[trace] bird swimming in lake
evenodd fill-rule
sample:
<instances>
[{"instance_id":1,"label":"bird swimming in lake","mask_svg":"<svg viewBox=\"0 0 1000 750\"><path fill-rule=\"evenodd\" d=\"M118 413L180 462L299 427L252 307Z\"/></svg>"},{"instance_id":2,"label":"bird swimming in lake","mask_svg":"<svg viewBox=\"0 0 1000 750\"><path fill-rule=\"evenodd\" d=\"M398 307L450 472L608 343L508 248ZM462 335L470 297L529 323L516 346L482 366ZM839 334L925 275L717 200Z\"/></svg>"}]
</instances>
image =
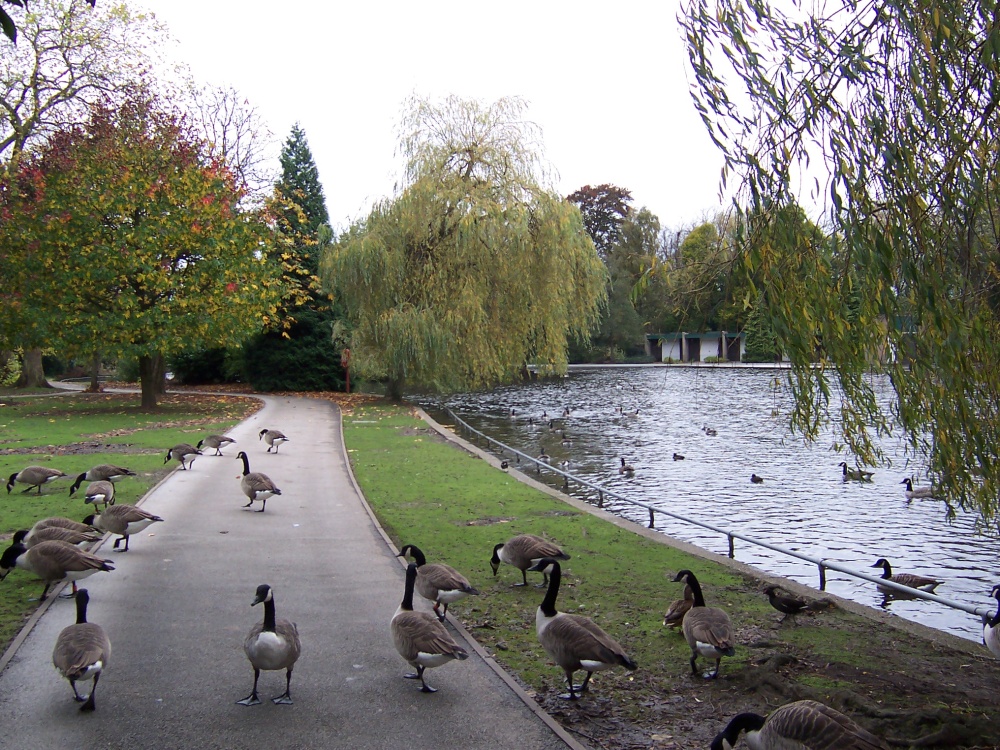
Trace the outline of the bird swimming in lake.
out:
<instances>
[{"instance_id":1,"label":"bird swimming in lake","mask_svg":"<svg viewBox=\"0 0 1000 750\"><path fill-rule=\"evenodd\" d=\"M674 452L672 457L674 461L685 460L685 456L678 453Z\"/></svg>"},{"instance_id":2,"label":"bird swimming in lake","mask_svg":"<svg viewBox=\"0 0 1000 750\"><path fill-rule=\"evenodd\" d=\"M626 476L630 476L634 475L635 471L634 467L631 465L626 463L626 459L624 457L620 457L620 466L618 469L618 474Z\"/></svg>"},{"instance_id":3,"label":"bird swimming in lake","mask_svg":"<svg viewBox=\"0 0 1000 750\"><path fill-rule=\"evenodd\" d=\"M907 477L899 483L905 485L904 495L909 502L915 499L933 498L936 490L931 486L926 486L914 487L911 479Z\"/></svg>"},{"instance_id":4,"label":"bird swimming in lake","mask_svg":"<svg viewBox=\"0 0 1000 750\"><path fill-rule=\"evenodd\" d=\"M873 472L852 468L848 467L847 462L841 462L838 464L842 469L843 482L844 481L872 482Z\"/></svg>"},{"instance_id":5,"label":"bird swimming in lake","mask_svg":"<svg viewBox=\"0 0 1000 750\"><path fill-rule=\"evenodd\" d=\"M764 481L764 479L754 473L751 476L750 481L755 484L762 484Z\"/></svg>"},{"instance_id":6,"label":"bird swimming in lake","mask_svg":"<svg viewBox=\"0 0 1000 750\"><path fill-rule=\"evenodd\" d=\"M911 573L893 573L889 561L884 558L880 558L870 567L875 568L881 567L883 571L882 579L889 580L908 587L928 592L932 592L942 582L935 579ZM891 595L901 593L889 587L885 587L880 584L877 588L884 593Z\"/></svg>"}]
</instances>

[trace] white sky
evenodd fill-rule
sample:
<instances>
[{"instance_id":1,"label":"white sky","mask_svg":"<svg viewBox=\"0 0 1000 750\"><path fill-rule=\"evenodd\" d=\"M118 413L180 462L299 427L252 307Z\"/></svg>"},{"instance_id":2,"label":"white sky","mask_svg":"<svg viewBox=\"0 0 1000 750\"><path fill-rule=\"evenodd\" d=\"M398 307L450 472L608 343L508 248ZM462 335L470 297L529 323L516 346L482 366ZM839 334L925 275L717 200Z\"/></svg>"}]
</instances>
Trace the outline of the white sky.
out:
<instances>
[{"instance_id":1,"label":"white sky","mask_svg":"<svg viewBox=\"0 0 1000 750\"><path fill-rule=\"evenodd\" d=\"M546 155L561 176L557 187L563 196L586 184L612 183L631 190L636 207L646 206L659 216L662 226L677 227L703 218L719 209L718 186L722 159L710 141L689 97L686 58L676 18L680 1L620 0L615 3L508 0L488 4L474 0L458 2L356 2L135 0L167 24L178 45L176 57L189 65L200 82L237 88L261 112L280 146L297 120L304 128L323 184L332 223L339 228L366 214L374 202L391 194L398 168L396 127L404 100L413 93L438 98L451 94L487 102L517 94L529 102L526 117L542 127Z\"/></svg>"}]
</instances>

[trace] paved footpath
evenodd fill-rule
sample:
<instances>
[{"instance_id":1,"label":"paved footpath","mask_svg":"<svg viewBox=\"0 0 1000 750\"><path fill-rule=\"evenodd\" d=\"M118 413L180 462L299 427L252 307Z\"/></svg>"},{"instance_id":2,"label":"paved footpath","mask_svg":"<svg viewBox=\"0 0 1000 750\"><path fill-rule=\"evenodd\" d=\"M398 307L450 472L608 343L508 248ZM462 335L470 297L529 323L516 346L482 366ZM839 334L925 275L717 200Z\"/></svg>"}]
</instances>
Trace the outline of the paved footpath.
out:
<instances>
[{"instance_id":1,"label":"paved footpath","mask_svg":"<svg viewBox=\"0 0 1000 750\"><path fill-rule=\"evenodd\" d=\"M401 676L409 669L392 646L388 623L403 595L403 570L377 531L351 481L345 459L336 407L322 399L267 398L265 408L229 432L238 442L222 457L200 456L190 471L176 471L146 498L142 507L166 519L132 538L130 553L116 553L107 542L97 554L115 559L117 571L93 575L82 583L91 593L89 619L104 626L113 644L112 659L98 687L96 713L80 714L67 682L51 666L51 650L60 630L74 621L74 604L68 600L54 601L0 676L0 746L27 750L59 748L193 749L400 748L478 748L559 749L567 746L477 655L427 672L437 694L423 694ZM248 629L263 618L262 606L249 606L260 582L274 587L277 615L297 622L304 648L292 680L293 706L274 705L268 699L284 691L284 672L262 672L260 683L261 706L245 707L234 703L250 693L253 672L241 648ZM265 513L246 511L239 483L243 465L234 457L240 448L249 454L251 470L267 473L284 492L270 499ZM268 454L257 433L264 428L278 428L291 438L276 454Z\"/></svg>"}]
</instances>

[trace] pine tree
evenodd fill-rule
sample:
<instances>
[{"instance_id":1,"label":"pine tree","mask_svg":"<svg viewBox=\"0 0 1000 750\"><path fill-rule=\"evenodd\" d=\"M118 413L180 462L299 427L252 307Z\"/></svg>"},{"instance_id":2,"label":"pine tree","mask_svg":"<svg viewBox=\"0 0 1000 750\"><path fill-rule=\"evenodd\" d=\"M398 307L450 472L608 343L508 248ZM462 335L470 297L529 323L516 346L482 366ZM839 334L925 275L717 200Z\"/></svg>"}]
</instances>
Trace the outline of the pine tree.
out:
<instances>
[{"instance_id":1,"label":"pine tree","mask_svg":"<svg viewBox=\"0 0 1000 750\"><path fill-rule=\"evenodd\" d=\"M306 226L300 226L301 219L297 216L289 216L289 222L294 230L314 236L321 225L329 224L329 218L322 186L319 179L318 171L305 134L297 122L292 128L279 156L282 173L275 186L278 192L301 207L306 220Z\"/></svg>"}]
</instances>

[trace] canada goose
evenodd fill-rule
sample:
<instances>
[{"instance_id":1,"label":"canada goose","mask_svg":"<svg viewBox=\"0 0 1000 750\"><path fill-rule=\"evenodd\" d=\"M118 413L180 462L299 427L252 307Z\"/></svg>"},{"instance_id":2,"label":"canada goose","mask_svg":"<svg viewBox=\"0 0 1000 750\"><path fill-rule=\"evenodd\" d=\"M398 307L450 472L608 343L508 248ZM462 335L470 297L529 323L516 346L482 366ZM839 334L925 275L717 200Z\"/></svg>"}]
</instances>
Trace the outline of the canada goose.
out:
<instances>
[{"instance_id":1,"label":"canada goose","mask_svg":"<svg viewBox=\"0 0 1000 750\"><path fill-rule=\"evenodd\" d=\"M884 742L861 727L845 715L823 704L809 700L801 700L779 707L766 718L755 713L745 713L735 716L711 744L711 750L729 750L735 746L741 732L746 731L746 744L755 750L784 750L794 748L827 748L841 750L889 750Z\"/></svg>"},{"instance_id":2,"label":"canada goose","mask_svg":"<svg viewBox=\"0 0 1000 750\"><path fill-rule=\"evenodd\" d=\"M883 571L881 578L912 588L932 593L941 582L935 579L911 573L899 573L893 574L888 559L880 558L870 567L875 568L881 567ZM895 589L878 584L878 589L884 593L891 595L898 593Z\"/></svg>"},{"instance_id":3,"label":"canada goose","mask_svg":"<svg viewBox=\"0 0 1000 750\"><path fill-rule=\"evenodd\" d=\"M113 505L115 501L115 486L112 482L105 480L99 480L89 484L85 493L85 504L103 504L105 508L109 505Z\"/></svg>"},{"instance_id":4,"label":"canada goose","mask_svg":"<svg viewBox=\"0 0 1000 750\"><path fill-rule=\"evenodd\" d=\"M684 589L683 598L673 601L668 608L664 616L663 623L664 627L669 627L676 628L681 625L684 617L694 604L694 598L692 589L686 585Z\"/></svg>"},{"instance_id":5,"label":"canada goose","mask_svg":"<svg viewBox=\"0 0 1000 750\"><path fill-rule=\"evenodd\" d=\"M424 598L433 602L433 609L439 620L445 620L449 604L471 595L480 595L479 591L471 586L468 580L452 567L442 563L427 564L425 556L419 548L413 545L404 545L398 556L406 558L407 554L412 556L417 567L416 591ZM440 604L444 604L444 611L439 611Z\"/></svg>"},{"instance_id":6,"label":"canada goose","mask_svg":"<svg viewBox=\"0 0 1000 750\"><path fill-rule=\"evenodd\" d=\"M545 452L544 445L541 446L541 451L537 457L537 460L544 462L550 462L550 456Z\"/></svg>"},{"instance_id":7,"label":"canada goose","mask_svg":"<svg viewBox=\"0 0 1000 750\"><path fill-rule=\"evenodd\" d=\"M202 452L189 444L178 444L169 449L163 463L165 464L172 460L178 460L183 470L190 469L196 457L202 455Z\"/></svg>"},{"instance_id":8,"label":"canada goose","mask_svg":"<svg viewBox=\"0 0 1000 750\"><path fill-rule=\"evenodd\" d=\"M771 585L764 588L764 593L768 596L768 600L771 606L776 610L784 614L779 623L783 623L789 616L793 617L793 623L796 614L808 607L808 602L804 599L794 595L775 585Z\"/></svg>"},{"instance_id":9,"label":"canada goose","mask_svg":"<svg viewBox=\"0 0 1000 750\"><path fill-rule=\"evenodd\" d=\"M717 436L717 430L706 425L703 425L702 431L708 436Z\"/></svg>"},{"instance_id":10,"label":"canada goose","mask_svg":"<svg viewBox=\"0 0 1000 750\"><path fill-rule=\"evenodd\" d=\"M258 500L262 501L262 507L256 512L264 512L266 505L266 500L273 495L282 495L281 491L267 475L259 472L250 472L248 456L241 450L236 457L243 461L243 475L241 481L241 487L244 494L249 498L249 502L243 507L251 507L254 502Z\"/></svg>"},{"instance_id":11,"label":"canada goose","mask_svg":"<svg viewBox=\"0 0 1000 750\"><path fill-rule=\"evenodd\" d=\"M197 443L196 448L200 449L204 446L206 448L215 449L215 456L222 456L221 447L231 443L237 442L228 436L218 435L210 435Z\"/></svg>"},{"instance_id":12,"label":"canada goose","mask_svg":"<svg viewBox=\"0 0 1000 750\"><path fill-rule=\"evenodd\" d=\"M685 456L681 454L674 452L672 457L674 461L685 460Z\"/></svg>"},{"instance_id":13,"label":"canada goose","mask_svg":"<svg viewBox=\"0 0 1000 750\"><path fill-rule=\"evenodd\" d=\"M931 486L922 486L914 488L910 478L906 478L899 483L905 485L904 495L908 501L916 499L934 498L936 489Z\"/></svg>"},{"instance_id":14,"label":"canada goose","mask_svg":"<svg viewBox=\"0 0 1000 750\"><path fill-rule=\"evenodd\" d=\"M110 640L101 626L87 621L87 610L89 595L87 589L80 589L76 594L76 622L61 631L56 641L52 656L53 665L69 682L73 690L75 700L83 703L79 710L86 712L93 711L95 707L95 693L99 678L111 657L111 645ZM82 698L77 690L76 681L92 681L93 685L87 699Z\"/></svg>"},{"instance_id":15,"label":"canada goose","mask_svg":"<svg viewBox=\"0 0 1000 750\"><path fill-rule=\"evenodd\" d=\"M290 441L288 437L280 431L271 429L262 429L259 434L259 440L264 439L268 446L267 452L270 453L273 446L275 454L277 453L280 446L284 442Z\"/></svg>"},{"instance_id":16,"label":"canada goose","mask_svg":"<svg viewBox=\"0 0 1000 750\"><path fill-rule=\"evenodd\" d=\"M561 445L565 447L569 447L573 446L573 442L568 436L564 430L561 434Z\"/></svg>"},{"instance_id":17,"label":"canada goose","mask_svg":"<svg viewBox=\"0 0 1000 750\"><path fill-rule=\"evenodd\" d=\"M868 482L872 481L873 472L849 468L846 462L841 462L838 464L842 469L843 481L851 481Z\"/></svg>"},{"instance_id":18,"label":"canada goose","mask_svg":"<svg viewBox=\"0 0 1000 750\"><path fill-rule=\"evenodd\" d=\"M236 702L240 705L251 706L260 704L257 689L260 670L286 670L286 691L281 695L271 699L273 703L289 705L293 703L290 694L290 683L294 666L301 653L301 643L296 624L286 619L276 619L273 591L269 585L261 584L257 588L255 597L250 606L264 603L264 613L263 622L253 625L244 642L244 651L254 670L254 682L251 694L245 698Z\"/></svg>"},{"instance_id":19,"label":"canada goose","mask_svg":"<svg viewBox=\"0 0 1000 750\"><path fill-rule=\"evenodd\" d=\"M500 468L505 472L509 470L509 462L505 460L502 460L500 464Z\"/></svg>"},{"instance_id":20,"label":"canada goose","mask_svg":"<svg viewBox=\"0 0 1000 750\"><path fill-rule=\"evenodd\" d=\"M622 647L589 618L584 616L557 612L555 605L561 579L561 567L559 562L552 558L543 558L529 569L548 573L549 584L545 597L536 612L536 631L538 640L550 657L564 670L569 690L567 694L560 695L562 699L576 700L579 693L586 692L593 672L606 670L620 665L631 671L637 669L637 664L627 655ZM573 673L581 668L588 673L580 686L573 684Z\"/></svg>"},{"instance_id":21,"label":"canada goose","mask_svg":"<svg viewBox=\"0 0 1000 750\"><path fill-rule=\"evenodd\" d=\"M399 654L418 671L404 675L405 679L421 679L421 692L433 693L437 691L427 684L423 676L425 669L440 666L454 659L465 660L469 655L453 638L445 627L433 614L413 610L413 593L418 574L417 564L411 562L407 568L403 598L391 621L391 631L394 644Z\"/></svg>"},{"instance_id":22,"label":"canada goose","mask_svg":"<svg viewBox=\"0 0 1000 750\"><path fill-rule=\"evenodd\" d=\"M82 521L101 530L120 535L113 545L113 549L118 549L123 538L125 542L124 552L129 551L129 541L130 535L138 533L154 523L164 521L161 517L155 515L133 505L122 504L109 506L99 515L89 515Z\"/></svg>"},{"instance_id":23,"label":"canada goose","mask_svg":"<svg viewBox=\"0 0 1000 750\"><path fill-rule=\"evenodd\" d=\"M59 541L43 541L28 550L24 543L13 544L0 555L0 582L17 566L32 573L43 580L46 584L38 601L44 601L52 584L67 580L72 583L74 596L76 592L76 581L100 571L111 571L115 569L113 561L100 558L75 546Z\"/></svg>"},{"instance_id":24,"label":"canada goose","mask_svg":"<svg viewBox=\"0 0 1000 750\"><path fill-rule=\"evenodd\" d=\"M67 476L64 472L53 468L38 466L28 466L20 471L12 473L9 477L6 488L9 495L15 483L25 484L28 485L20 494L28 493L32 488L36 488L39 495L41 494L41 485L45 484L60 478Z\"/></svg>"},{"instance_id":25,"label":"canada goose","mask_svg":"<svg viewBox=\"0 0 1000 750\"><path fill-rule=\"evenodd\" d=\"M750 481L755 484L762 484L764 481L764 479L754 473L751 476Z\"/></svg>"},{"instance_id":26,"label":"canada goose","mask_svg":"<svg viewBox=\"0 0 1000 750\"><path fill-rule=\"evenodd\" d=\"M35 530L21 529L14 533L11 542L16 543L21 542L29 549L44 541L59 541L78 546L83 546L100 540L101 536L91 531L83 532L54 526L50 526Z\"/></svg>"},{"instance_id":27,"label":"canada goose","mask_svg":"<svg viewBox=\"0 0 1000 750\"><path fill-rule=\"evenodd\" d=\"M103 481L118 482L128 476L134 476L137 474L127 468L106 464L92 467L85 472L78 475L68 494L72 495L84 481Z\"/></svg>"},{"instance_id":28,"label":"canada goose","mask_svg":"<svg viewBox=\"0 0 1000 750\"><path fill-rule=\"evenodd\" d=\"M692 589L694 600L692 607L685 616L682 623L682 630L692 651L690 662L692 674L697 674L696 661L699 655L716 659L715 671L703 675L708 679L713 679L718 677L722 656L735 656L734 637L731 622L727 613L723 609L706 607L699 581L690 570L681 570L675 578L675 582L684 581Z\"/></svg>"},{"instance_id":29,"label":"canada goose","mask_svg":"<svg viewBox=\"0 0 1000 750\"><path fill-rule=\"evenodd\" d=\"M620 457L620 466L618 469L618 473L621 475L630 476L634 474L635 470L633 466L626 463L626 459L624 457Z\"/></svg>"},{"instance_id":30,"label":"canada goose","mask_svg":"<svg viewBox=\"0 0 1000 750\"><path fill-rule=\"evenodd\" d=\"M570 556L562 551L558 546L540 537L529 534L523 534L510 538L507 542L495 545L490 563L495 577L502 562L509 564L521 570L524 583L513 586L527 586L526 572L529 568L543 558L554 558L560 560L569 560ZM543 570L543 585L548 584L548 574Z\"/></svg>"},{"instance_id":31,"label":"canada goose","mask_svg":"<svg viewBox=\"0 0 1000 750\"><path fill-rule=\"evenodd\" d=\"M54 527L68 529L85 533L94 531L93 527L86 525L65 517L49 517L38 521L34 524L28 534L29 538L38 531L45 528Z\"/></svg>"},{"instance_id":32,"label":"canada goose","mask_svg":"<svg viewBox=\"0 0 1000 750\"><path fill-rule=\"evenodd\" d=\"M997 611L990 620L985 623L983 632L984 642L988 649L992 652L994 656L1000 659L1000 585L997 585L992 588L991 595L998 600L998 607Z\"/></svg>"}]
</instances>

